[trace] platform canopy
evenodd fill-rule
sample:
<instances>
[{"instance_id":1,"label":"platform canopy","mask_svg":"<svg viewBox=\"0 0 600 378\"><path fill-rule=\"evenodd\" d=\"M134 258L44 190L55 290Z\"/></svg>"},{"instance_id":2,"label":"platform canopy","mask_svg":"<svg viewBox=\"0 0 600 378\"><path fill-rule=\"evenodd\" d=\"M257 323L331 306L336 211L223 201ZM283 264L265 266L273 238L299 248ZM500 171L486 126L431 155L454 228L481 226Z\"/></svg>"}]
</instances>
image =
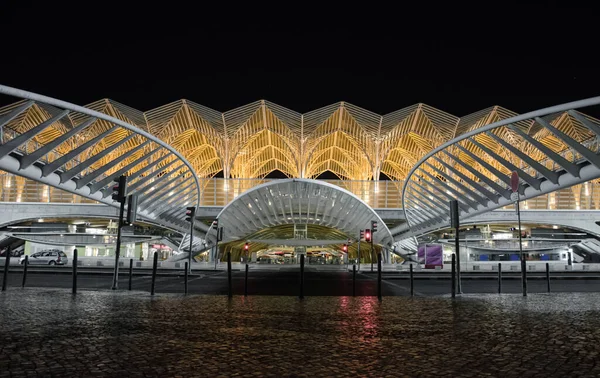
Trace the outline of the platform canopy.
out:
<instances>
[{"instance_id":1,"label":"platform canopy","mask_svg":"<svg viewBox=\"0 0 600 378\"><path fill-rule=\"evenodd\" d=\"M358 239L360 230L370 228L372 221L376 221L379 229L374 235L374 243L385 245L392 243L392 236L386 225L372 208L359 198L350 192L337 186L321 181L306 179L288 179L265 183L245 192L224 207L217 217L219 226L224 228L223 241L227 242L242 239L261 231L281 225L316 225L321 227L311 227L307 239L331 239L329 234L342 235L353 240ZM215 232L209 232L208 240L214 239Z\"/></svg>"}]
</instances>

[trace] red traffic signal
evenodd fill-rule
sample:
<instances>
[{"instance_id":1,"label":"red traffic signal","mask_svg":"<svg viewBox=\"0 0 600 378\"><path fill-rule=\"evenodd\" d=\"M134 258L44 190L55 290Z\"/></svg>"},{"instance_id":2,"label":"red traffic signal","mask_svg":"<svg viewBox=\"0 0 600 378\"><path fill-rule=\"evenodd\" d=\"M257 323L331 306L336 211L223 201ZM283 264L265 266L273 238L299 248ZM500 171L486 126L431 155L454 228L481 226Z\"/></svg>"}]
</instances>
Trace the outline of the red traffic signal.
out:
<instances>
[{"instance_id":1,"label":"red traffic signal","mask_svg":"<svg viewBox=\"0 0 600 378\"><path fill-rule=\"evenodd\" d=\"M371 221L371 232L373 233L377 232L377 225L378 227L377 221Z\"/></svg>"},{"instance_id":2,"label":"red traffic signal","mask_svg":"<svg viewBox=\"0 0 600 378\"><path fill-rule=\"evenodd\" d=\"M342 248L343 252L347 252L348 251L348 247L345 243Z\"/></svg>"},{"instance_id":3,"label":"red traffic signal","mask_svg":"<svg viewBox=\"0 0 600 378\"><path fill-rule=\"evenodd\" d=\"M196 207L194 206L190 207L187 207L186 210L186 216L185 220L188 222L193 222L195 214Z\"/></svg>"},{"instance_id":4,"label":"red traffic signal","mask_svg":"<svg viewBox=\"0 0 600 378\"><path fill-rule=\"evenodd\" d=\"M249 250L249 243L246 242L244 246L244 250L247 251Z\"/></svg>"},{"instance_id":5,"label":"red traffic signal","mask_svg":"<svg viewBox=\"0 0 600 378\"><path fill-rule=\"evenodd\" d=\"M367 229L366 231L365 229L365 240L366 242L370 242L371 240L371 230Z\"/></svg>"},{"instance_id":6,"label":"red traffic signal","mask_svg":"<svg viewBox=\"0 0 600 378\"><path fill-rule=\"evenodd\" d=\"M118 201L116 202L124 203L126 198L126 194L127 176L123 175L113 181L116 183L112 188L112 197L113 201Z\"/></svg>"}]
</instances>

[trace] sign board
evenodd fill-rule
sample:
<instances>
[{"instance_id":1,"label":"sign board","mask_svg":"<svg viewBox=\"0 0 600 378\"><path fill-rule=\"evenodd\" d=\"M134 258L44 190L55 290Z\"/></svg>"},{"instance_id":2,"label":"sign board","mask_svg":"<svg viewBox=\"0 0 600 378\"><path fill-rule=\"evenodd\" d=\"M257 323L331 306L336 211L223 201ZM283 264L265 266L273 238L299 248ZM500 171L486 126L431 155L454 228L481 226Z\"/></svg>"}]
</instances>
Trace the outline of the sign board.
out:
<instances>
[{"instance_id":1,"label":"sign board","mask_svg":"<svg viewBox=\"0 0 600 378\"><path fill-rule=\"evenodd\" d=\"M519 200L519 194L518 192L514 192L512 193L511 194L511 198L510 196L511 201L515 201Z\"/></svg>"},{"instance_id":2,"label":"sign board","mask_svg":"<svg viewBox=\"0 0 600 378\"><path fill-rule=\"evenodd\" d=\"M513 171L511 177L511 188L513 193L519 192L518 191L519 184L519 180L518 173L515 171Z\"/></svg>"},{"instance_id":3,"label":"sign board","mask_svg":"<svg viewBox=\"0 0 600 378\"><path fill-rule=\"evenodd\" d=\"M294 249L295 254L298 256L303 254L306 255L306 247L304 246L296 246Z\"/></svg>"},{"instance_id":4,"label":"sign board","mask_svg":"<svg viewBox=\"0 0 600 378\"><path fill-rule=\"evenodd\" d=\"M419 263L424 264L425 269L436 269L436 267L443 267L443 248L441 244L425 244L419 246L417 254Z\"/></svg>"}]
</instances>

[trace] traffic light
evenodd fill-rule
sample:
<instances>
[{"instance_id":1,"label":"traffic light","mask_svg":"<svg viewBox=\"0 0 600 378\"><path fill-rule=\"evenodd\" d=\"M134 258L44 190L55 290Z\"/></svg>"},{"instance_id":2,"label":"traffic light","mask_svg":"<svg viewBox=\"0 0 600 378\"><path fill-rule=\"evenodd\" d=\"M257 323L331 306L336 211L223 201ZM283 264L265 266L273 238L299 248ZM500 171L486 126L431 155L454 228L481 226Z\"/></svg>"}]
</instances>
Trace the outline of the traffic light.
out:
<instances>
[{"instance_id":1,"label":"traffic light","mask_svg":"<svg viewBox=\"0 0 600 378\"><path fill-rule=\"evenodd\" d=\"M116 183L112 188L112 199L117 202L124 203L126 196L126 194L127 176L123 175L113 181Z\"/></svg>"},{"instance_id":2,"label":"traffic light","mask_svg":"<svg viewBox=\"0 0 600 378\"><path fill-rule=\"evenodd\" d=\"M219 228L218 223L218 219L215 219L213 222L212 227L213 229L218 230Z\"/></svg>"},{"instance_id":3,"label":"traffic light","mask_svg":"<svg viewBox=\"0 0 600 378\"><path fill-rule=\"evenodd\" d=\"M247 252L249 251L249 244L247 241L244 246L244 251Z\"/></svg>"},{"instance_id":4,"label":"traffic light","mask_svg":"<svg viewBox=\"0 0 600 378\"><path fill-rule=\"evenodd\" d=\"M135 195L131 195L127 196L128 202L126 221L126 224L134 224L137 218L137 214L138 198L137 194L133 194Z\"/></svg>"},{"instance_id":5,"label":"traffic light","mask_svg":"<svg viewBox=\"0 0 600 378\"><path fill-rule=\"evenodd\" d=\"M186 216L185 220L190 223L193 222L195 214L196 206L186 207Z\"/></svg>"},{"instance_id":6,"label":"traffic light","mask_svg":"<svg viewBox=\"0 0 600 378\"><path fill-rule=\"evenodd\" d=\"M373 233L377 232L377 221L371 221L371 232Z\"/></svg>"},{"instance_id":7,"label":"traffic light","mask_svg":"<svg viewBox=\"0 0 600 378\"><path fill-rule=\"evenodd\" d=\"M365 236L365 232L364 230L360 230L360 234L359 241L360 241L364 240Z\"/></svg>"},{"instance_id":8,"label":"traffic light","mask_svg":"<svg viewBox=\"0 0 600 378\"><path fill-rule=\"evenodd\" d=\"M367 242L371 242L371 230L367 229L366 231L365 229L365 241Z\"/></svg>"},{"instance_id":9,"label":"traffic light","mask_svg":"<svg viewBox=\"0 0 600 378\"><path fill-rule=\"evenodd\" d=\"M348 251L348 247L347 244L343 244L342 251L346 253Z\"/></svg>"}]
</instances>

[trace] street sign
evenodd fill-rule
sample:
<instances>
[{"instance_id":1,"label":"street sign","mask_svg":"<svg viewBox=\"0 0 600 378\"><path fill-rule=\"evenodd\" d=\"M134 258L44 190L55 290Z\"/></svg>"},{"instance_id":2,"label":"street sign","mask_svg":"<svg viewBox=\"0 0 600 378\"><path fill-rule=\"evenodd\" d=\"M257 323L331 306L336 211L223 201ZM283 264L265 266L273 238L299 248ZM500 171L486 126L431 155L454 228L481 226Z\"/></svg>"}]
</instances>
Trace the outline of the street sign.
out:
<instances>
[{"instance_id":1,"label":"street sign","mask_svg":"<svg viewBox=\"0 0 600 378\"><path fill-rule=\"evenodd\" d=\"M513 192L514 193L518 192L519 183L519 179L518 174L516 171L513 171L511 177L511 188Z\"/></svg>"},{"instance_id":2,"label":"street sign","mask_svg":"<svg viewBox=\"0 0 600 378\"><path fill-rule=\"evenodd\" d=\"M519 193L515 192L514 192L512 193L511 194L511 198L510 196L511 201L517 201L519 198Z\"/></svg>"}]
</instances>

